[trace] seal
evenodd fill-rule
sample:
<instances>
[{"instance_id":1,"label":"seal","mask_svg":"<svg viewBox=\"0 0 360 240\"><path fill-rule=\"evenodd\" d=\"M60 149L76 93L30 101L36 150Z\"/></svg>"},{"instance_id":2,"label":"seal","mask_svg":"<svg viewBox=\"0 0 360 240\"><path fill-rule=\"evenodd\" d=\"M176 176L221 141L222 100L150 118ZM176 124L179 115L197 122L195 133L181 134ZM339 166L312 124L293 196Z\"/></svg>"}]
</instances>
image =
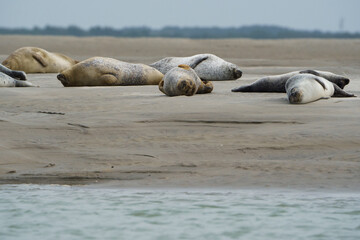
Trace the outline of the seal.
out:
<instances>
[{"instance_id":1,"label":"seal","mask_svg":"<svg viewBox=\"0 0 360 240\"><path fill-rule=\"evenodd\" d=\"M182 64L177 67L173 68L165 74L163 79L159 85L159 89L168 96L176 96L183 95L190 96L194 95L197 91L201 83L200 78L196 74L194 70L187 65Z\"/></svg>"},{"instance_id":2,"label":"seal","mask_svg":"<svg viewBox=\"0 0 360 240\"><path fill-rule=\"evenodd\" d=\"M339 97L353 97L356 95L348 93L343 90L337 85L333 83L322 77L311 74L298 74L291 77L286 81L285 87L288 99L289 102L293 104L303 104L311 102L318 100L322 98Z\"/></svg>"},{"instance_id":3,"label":"seal","mask_svg":"<svg viewBox=\"0 0 360 240\"><path fill-rule=\"evenodd\" d=\"M285 87L286 81L293 76L300 74L310 74L322 77L336 84L342 89L351 81L347 78L330 72L313 70L305 70L301 71L296 71L284 74L265 77L262 78L249 85L240 86L231 90L233 92L286 92Z\"/></svg>"},{"instance_id":4,"label":"seal","mask_svg":"<svg viewBox=\"0 0 360 240\"><path fill-rule=\"evenodd\" d=\"M27 78L26 74L24 73L26 72L20 71L15 71L10 69L6 67L1 64L0 65L0 72L4 73L9 76L16 79L22 80L26 80Z\"/></svg>"},{"instance_id":5,"label":"seal","mask_svg":"<svg viewBox=\"0 0 360 240\"><path fill-rule=\"evenodd\" d=\"M155 68L164 74L165 74L173 68L178 66L182 64L190 66L195 62L202 58L207 57L207 59L199 64L194 68L193 68L198 76L203 80L208 81L213 81L234 80L239 78L242 76L242 72L238 66L232 63L226 61L215 55L211 54L199 54L194 56L186 57L168 57L160 60L154 63L150 64L150 66Z\"/></svg>"},{"instance_id":6,"label":"seal","mask_svg":"<svg viewBox=\"0 0 360 240\"><path fill-rule=\"evenodd\" d=\"M162 80L159 84L159 90L169 96L177 96L182 95L191 96L196 93L201 94L210 93L213 89L212 83L207 81L203 82L196 73L194 69L197 65L207 59L209 57L205 56L201 58L199 58L194 62L193 62L191 66L182 64L177 67L173 68L167 72Z\"/></svg>"},{"instance_id":7,"label":"seal","mask_svg":"<svg viewBox=\"0 0 360 240\"><path fill-rule=\"evenodd\" d=\"M0 72L0 87L34 87L36 86L27 81L19 80L13 78L6 74L2 72Z\"/></svg>"},{"instance_id":8,"label":"seal","mask_svg":"<svg viewBox=\"0 0 360 240\"><path fill-rule=\"evenodd\" d=\"M27 73L58 73L72 66L79 62L71 58L62 54L49 52L43 49L35 47L24 47L16 50L5 59L2 64L8 68L15 70L23 71Z\"/></svg>"},{"instance_id":9,"label":"seal","mask_svg":"<svg viewBox=\"0 0 360 240\"><path fill-rule=\"evenodd\" d=\"M209 81L202 81L193 69L199 64L208 58L208 56L202 56L193 61L190 66L188 65L182 64L177 67L173 68L165 74L163 78L159 84L159 90L165 94L169 96L177 96L182 95L191 96L195 94L195 93L200 94L210 93L213 89L213 84Z\"/></svg>"},{"instance_id":10,"label":"seal","mask_svg":"<svg viewBox=\"0 0 360 240\"><path fill-rule=\"evenodd\" d=\"M78 63L57 75L57 77L65 87L78 86L116 86L139 85L158 85L163 77L163 74L157 70L149 66L142 64L134 64L120 61L115 59L103 57L94 57Z\"/></svg>"}]
</instances>

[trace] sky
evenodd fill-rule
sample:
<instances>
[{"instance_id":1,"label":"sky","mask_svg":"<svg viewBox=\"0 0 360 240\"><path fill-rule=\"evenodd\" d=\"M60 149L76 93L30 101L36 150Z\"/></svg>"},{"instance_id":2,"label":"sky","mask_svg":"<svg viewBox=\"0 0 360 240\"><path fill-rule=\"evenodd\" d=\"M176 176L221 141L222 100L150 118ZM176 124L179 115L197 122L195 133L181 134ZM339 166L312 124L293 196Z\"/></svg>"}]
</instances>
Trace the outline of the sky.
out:
<instances>
[{"instance_id":1,"label":"sky","mask_svg":"<svg viewBox=\"0 0 360 240\"><path fill-rule=\"evenodd\" d=\"M86 29L95 26L106 26L118 29L124 27L145 26L157 29L166 26L195 27L236 27L252 25L276 25L301 30L339 31L360 32L360 0L126 0L94 0L0 0L0 27L15 28L22 27L31 28L35 26L42 27L47 25L63 27L74 25Z\"/></svg>"}]
</instances>

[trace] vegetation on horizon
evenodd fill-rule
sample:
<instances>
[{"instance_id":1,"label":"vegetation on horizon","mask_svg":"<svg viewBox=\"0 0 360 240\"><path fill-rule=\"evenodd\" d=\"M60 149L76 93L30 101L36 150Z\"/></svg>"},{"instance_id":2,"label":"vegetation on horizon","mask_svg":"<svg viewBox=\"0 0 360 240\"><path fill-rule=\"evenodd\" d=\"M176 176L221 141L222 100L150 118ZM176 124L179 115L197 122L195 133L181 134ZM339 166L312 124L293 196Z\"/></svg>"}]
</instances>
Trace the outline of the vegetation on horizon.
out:
<instances>
[{"instance_id":1,"label":"vegetation on horizon","mask_svg":"<svg viewBox=\"0 0 360 240\"><path fill-rule=\"evenodd\" d=\"M73 36L81 37L94 36L132 37L154 37L177 38L192 38L196 39L219 38L241 38L264 39L298 38L360 38L360 33L336 32L331 32L298 30L276 26L252 25L254 26L230 27L180 27L170 26L159 29L154 29L147 27L128 27L120 29L116 29L109 27L101 27L99 26L91 27L88 31L76 26L63 27L49 26L42 27L44 28L35 27L31 29L23 28L10 28L0 27L0 34L3 35L10 34L33 35Z\"/></svg>"}]
</instances>

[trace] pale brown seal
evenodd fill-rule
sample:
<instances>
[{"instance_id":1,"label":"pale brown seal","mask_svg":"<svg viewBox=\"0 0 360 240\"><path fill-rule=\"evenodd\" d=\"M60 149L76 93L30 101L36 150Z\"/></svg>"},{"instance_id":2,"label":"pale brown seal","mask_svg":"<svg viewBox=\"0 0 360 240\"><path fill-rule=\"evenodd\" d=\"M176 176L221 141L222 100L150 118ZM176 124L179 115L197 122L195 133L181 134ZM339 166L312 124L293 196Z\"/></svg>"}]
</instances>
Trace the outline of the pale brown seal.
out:
<instances>
[{"instance_id":1,"label":"pale brown seal","mask_svg":"<svg viewBox=\"0 0 360 240\"><path fill-rule=\"evenodd\" d=\"M57 77L65 87L76 86L115 86L138 85L158 85L163 77L163 74L157 70L149 66L142 64L136 64L124 62L115 59L102 57L94 57L83 61L60 73Z\"/></svg>"},{"instance_id":2,"label":"pale brown seal","mask_svg":"<svg viewBox=\"0 0 360 240\"><path fill-rule=\"evenodd\" d=\"M15 70L23 71L27 73L58 73L72 66L78 62L71 58L62 54L49 52L43 49L35 47L24 47L16 50L5 59L2 64L8 68Z\"/></svg>"}]
</instances>

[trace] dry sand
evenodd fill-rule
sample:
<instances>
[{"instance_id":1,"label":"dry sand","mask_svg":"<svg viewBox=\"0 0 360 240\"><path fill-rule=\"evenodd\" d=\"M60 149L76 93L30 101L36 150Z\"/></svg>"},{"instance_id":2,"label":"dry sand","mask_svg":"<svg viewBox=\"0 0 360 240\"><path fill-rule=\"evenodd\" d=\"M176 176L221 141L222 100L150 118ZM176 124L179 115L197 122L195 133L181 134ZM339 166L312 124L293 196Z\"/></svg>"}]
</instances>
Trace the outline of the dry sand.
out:
<instances>
[{"instance_id":1,"label":"dry sand","mask_svg":"<svg viewBox=\"0 0 360 240\"><path fill-rule=\"evenodd\" d=\"M94 56L105 56L133 62L150 63L167 56L185 56L206 52L215 54L242 67L244 74L241 79L234 81L214 82L214 90L211 94L188 97L167 97L158 90L157 86L101 87L64 88L56 78L56 74L29 74L27 78L41 88L0 88L0 183L40 183L85 184L96 183L100 186L127 187L169 187L274 188L318 189L360 191L360 98L334 98L303 105L289 105L283 93L231 93L231 88L249 83L264 75L285 73L290 71L309 68L330 71L347 76L352 80L345 90L360 96L360 40L254 40L242 39L220 40L152 39L49 37L19 36L0 36L0 61L4 60L15 49L25 46L35 46L62 53L81 60Z\"/></svg>"}]
</instances>

